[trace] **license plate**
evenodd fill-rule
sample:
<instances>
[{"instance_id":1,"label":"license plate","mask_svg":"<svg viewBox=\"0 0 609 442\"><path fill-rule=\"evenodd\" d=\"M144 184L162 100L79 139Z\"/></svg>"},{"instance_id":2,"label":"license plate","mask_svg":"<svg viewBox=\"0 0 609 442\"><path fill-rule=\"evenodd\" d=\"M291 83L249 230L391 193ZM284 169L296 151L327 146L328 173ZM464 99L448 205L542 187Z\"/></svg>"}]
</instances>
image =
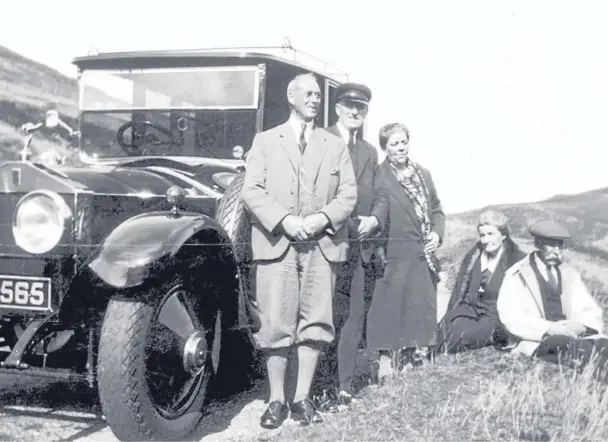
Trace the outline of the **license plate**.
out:
<instances>
[{"instance_id":1,"label":"license plate","mask_svg":"<svg viewBox=\"0 0 609 442\"><path fill-rule=\"evenodd\" d=\"M0 309L15 309L41 311L51 311L51 278L35 277L28 277L4 275L0 275Z\"/></svg>"}]
</instances>

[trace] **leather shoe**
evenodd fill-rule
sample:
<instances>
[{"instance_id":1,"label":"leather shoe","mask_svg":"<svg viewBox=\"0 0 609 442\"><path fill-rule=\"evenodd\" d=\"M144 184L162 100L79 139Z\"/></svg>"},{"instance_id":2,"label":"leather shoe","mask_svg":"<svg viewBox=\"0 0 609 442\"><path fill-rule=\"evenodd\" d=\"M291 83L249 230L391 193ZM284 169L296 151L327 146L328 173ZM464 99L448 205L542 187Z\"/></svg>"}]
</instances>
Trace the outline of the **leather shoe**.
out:
<instances>
[{"instance_id":1,"label":"leather shoe","mask_svg":"<svg viewBox=\"0 0 609 442\"><path fill-rule=\"evenodd\" d=\"M273 401L275 402L270 403L266 410L262 416L260 422L261 427L268 429L275 429L279 427L285 420L288 417L289 409L287 405L277 401Z\"/></svg>"},{"instance_id":2,"label":"leather shoe","mask_svg":"<svg viewBox=\"0 0 609 442\"><path fill-rule=\"evenodd\" d=\"M291 411L291 415L293 420L299 421L303 425L308 425L312 423L319 423L323 422L323 419L315 408L311 400L307 399L300 401L292 404Z\"/></svg>"}]
</instances>

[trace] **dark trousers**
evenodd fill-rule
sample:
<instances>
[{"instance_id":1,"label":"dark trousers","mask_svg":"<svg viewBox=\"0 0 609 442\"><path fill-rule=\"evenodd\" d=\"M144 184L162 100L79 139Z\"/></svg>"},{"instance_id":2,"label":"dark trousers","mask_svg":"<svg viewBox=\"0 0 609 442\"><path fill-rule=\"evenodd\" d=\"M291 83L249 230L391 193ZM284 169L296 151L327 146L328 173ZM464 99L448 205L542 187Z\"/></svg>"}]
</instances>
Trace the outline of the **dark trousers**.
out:
<instances>
[{"instance_id":1,"label":"dark trousers","mask_svg":"<svg viewBox=\"0 0 609 442\"><path fill-rule=\"evenodd\" d=\"M499 347L507 343L507 337L498 318L491 315L484 316L473 313L469 315L455 316L451 318L446 318L438 325L438 343L440 352L455 353L466 350L471 350L493 345Z\"/></svg>"},{"instance_id":2,"label":"dark trousers","mask_svg":"<svg viewBox=\"0 0 609 442\"><path fill-rule=\"evenodd\" d=\"M328 345L321 359L313 388L313 394L321 394L324 389L328 391L343 390L352 391L352 381L356 371L359 349L365 330L366 318L373 296L375 280L372 269L361 261L360 243L354 241L350 250L348 260L341 265L337 278L335 295L333 301L333 319L336 332L336 339Z\"/></svg>"},{"instance_id":3,"label":"dark trousers","mask_svg":"<svg viewBox=\"0 0 609 442\"><path fill-rule=\"evenodd\" d=\"M593 374L596 379L607 384L608 341L607 338L584 339L580 338L575 339L564 336L549 336L543 339L533 355L543 360L554 363L558 363L575 369L582 372L586 366L593 364Z\"/></svg>"}]
</instances>

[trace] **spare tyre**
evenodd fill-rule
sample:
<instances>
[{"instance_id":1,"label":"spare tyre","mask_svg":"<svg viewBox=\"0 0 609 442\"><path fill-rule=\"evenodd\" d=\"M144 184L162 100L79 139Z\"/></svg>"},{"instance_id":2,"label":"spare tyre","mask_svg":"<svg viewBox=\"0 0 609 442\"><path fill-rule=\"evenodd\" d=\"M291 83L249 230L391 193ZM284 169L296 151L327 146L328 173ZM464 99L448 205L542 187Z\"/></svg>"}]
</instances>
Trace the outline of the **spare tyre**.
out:
<instances>
[{"instance_id":1,"label":"spare tyre","mask_svg":"<svg viewBox=\"0 0 609 442\"><path fill-rule=\"evenodd\" d=\"M240 307L241 323L247 327L250 335L258 330L260 326L260 321L257 311L252 284L251 276L253 276L252 267L251 232L251 218L241 198L241 193L246 173L240 173L233 180L226 190L219 204L216 215L216 219L229 236L232 242L235 256L239 270L239 275L242 291L240 299Z\"/></svg>"},{"instance_id":2,"label":"spare tyre","mask_svg":"<svg viewBox=\"0 0 609 442\"><path fill-rule=\"evenodd\" d=\"M242 201L241 196L245 173L240 173L233 180L226 190L219 204L215 218L228 234L232 242L238 268L240 285L239 308L239 333L233 333L224 340L227 345L222 346L226 353L222 354L223 362L230 370L219 369L218 386L225 385L232 385L237 391L243 387L235 375L235 367L249 366L247 379L243 379L247 385L264 376L264 359L254 343L253 334L260 329L260 318L255 301L252 277L256 274L252 268L251 233L251 220L250 215ZM221 388L214 393L221 395L229 393L225 388ZM242 347L244 335L249 343L249 347Z\"/></svg>"}]
</instances>

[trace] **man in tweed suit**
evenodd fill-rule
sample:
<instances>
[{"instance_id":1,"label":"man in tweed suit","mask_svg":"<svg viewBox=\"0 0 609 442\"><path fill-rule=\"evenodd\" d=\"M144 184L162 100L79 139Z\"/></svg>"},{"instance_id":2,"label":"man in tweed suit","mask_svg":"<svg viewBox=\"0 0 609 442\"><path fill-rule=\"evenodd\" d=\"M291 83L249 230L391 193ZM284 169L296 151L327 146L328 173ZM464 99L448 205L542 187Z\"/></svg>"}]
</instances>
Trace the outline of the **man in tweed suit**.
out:
<instances>
[{"instance_id":1,"label":"man in tweed suit","mask_svg":"<svg viewBox=\"0 0 609 442\"><path fill-rule=\"evenodd\" d=\"M335 333L332 318L332 302L338 264L346 261L349 246L346 222L356 205L357 189L353 167L345 143L339 138L313 125L321 105L320 87L313 74L300 74L288 84L287 96L292 114L286 123L256 135L249 152L242 196L243 202L252 215L252 254L256 266L255 295L262 326L254 336L257 346L268 353L267 368L270 386L269 406L261 418L263 428L278 428L291 410L292 418L304 424L322 421L308 396L321 348L334 339ZM286 403L284 388L288 352L291 346L297 347L298 361L298 377L294 397L290 407Z\"/></svg>"}]
</instances>

